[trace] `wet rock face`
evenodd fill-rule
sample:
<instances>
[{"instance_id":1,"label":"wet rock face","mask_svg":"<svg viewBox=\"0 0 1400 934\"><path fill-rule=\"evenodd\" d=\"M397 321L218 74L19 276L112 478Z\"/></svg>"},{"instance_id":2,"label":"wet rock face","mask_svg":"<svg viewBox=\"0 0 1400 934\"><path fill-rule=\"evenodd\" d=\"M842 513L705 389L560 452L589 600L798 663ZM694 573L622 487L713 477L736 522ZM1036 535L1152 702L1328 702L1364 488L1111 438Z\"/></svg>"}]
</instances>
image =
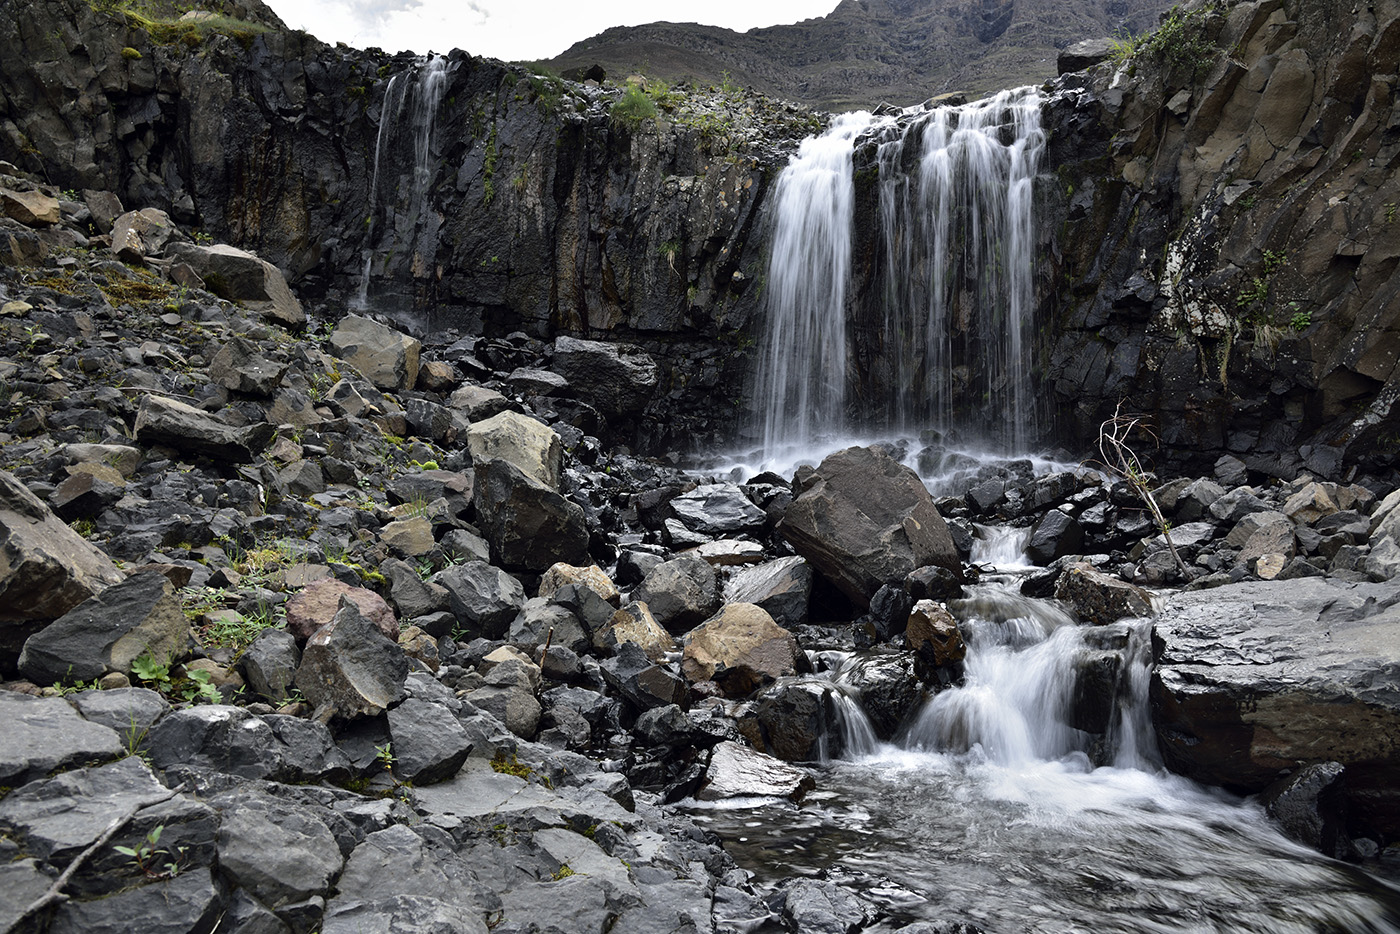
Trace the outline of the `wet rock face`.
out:
<instances>
[{"instance_id":1,"label":"wet rock face","mask_svg":"<svg viewBox=\"0 0 1400 934\"><path fill-rule=\"evenodd\" d=\"M1153 720L1164 757L1172 769L1202 781L1252 792L1262 790L1284 772L1318 762L1340 762L1347 770L1346 795L1352 819L1388 835L1400 827L1400 804L1392 779L1400 754L1393 740L1400 728L1400 686L1393 661L1400 653L1396 640L1396 584L1349 583L1312 578L1242 584L1173 596L1155 622L1156 667L1151 688Z\"/></svg>"},{"instance_id":2,"label":"wet rock face","mask_svg":"<svg viewBox=\"0 0 1400 934\"><path fill-rule=\"evenodd\" d=\"M1045 220L1065 224L1053 273L1074 286L1054 320L1047 389L1070 436L1089 441L1118 404L1152 416L1171 464L1202 472L1226 454L1261 472L1290 479L1302 470L1335 480L1352 467L1386 467L1393 453L1396 358L1386 339L1396 313L1388 298L1400 228L1391 223L1395 146L1379 131L1390 123L1389 108L1370 92L1371 75L1394 72L1400 51L1388 38L1397 24L1394 8L1288 1L1235 4L1191 13L1181 41L1198 41L1202 53L1183 65L1140 54L1116 85L1111 62L1059 80L1063 90L1046 105L1053 209Z\"/></svg>"}]
</instances>

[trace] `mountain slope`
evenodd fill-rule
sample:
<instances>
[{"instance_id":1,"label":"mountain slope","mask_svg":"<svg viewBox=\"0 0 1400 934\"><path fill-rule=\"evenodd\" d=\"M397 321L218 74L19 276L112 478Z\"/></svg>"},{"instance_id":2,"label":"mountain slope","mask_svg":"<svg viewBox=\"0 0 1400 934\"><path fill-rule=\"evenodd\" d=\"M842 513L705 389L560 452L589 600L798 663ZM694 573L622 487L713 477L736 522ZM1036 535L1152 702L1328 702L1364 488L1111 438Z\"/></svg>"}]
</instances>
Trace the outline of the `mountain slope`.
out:
<instances>
[{"instance_id":1,"label":"mountain slope","mask_svg":"<svg viewBox=\"0 0 1400 934\"><path fill-rule=\"evenodd\" d=\"M572 47L546 64L564 71L599 64L612 76L638 72L668 81L715 85L726 79L768 94L831 110L870 107L883 101L904 105L954 90L979 94L1054 77L1057 51L1079 40L1151 29L1169 0L842 0L830 15L796 24L755 29L745 33L694 24L654 23L636 27L615 27Z\"/></svg>"}]
</instances>

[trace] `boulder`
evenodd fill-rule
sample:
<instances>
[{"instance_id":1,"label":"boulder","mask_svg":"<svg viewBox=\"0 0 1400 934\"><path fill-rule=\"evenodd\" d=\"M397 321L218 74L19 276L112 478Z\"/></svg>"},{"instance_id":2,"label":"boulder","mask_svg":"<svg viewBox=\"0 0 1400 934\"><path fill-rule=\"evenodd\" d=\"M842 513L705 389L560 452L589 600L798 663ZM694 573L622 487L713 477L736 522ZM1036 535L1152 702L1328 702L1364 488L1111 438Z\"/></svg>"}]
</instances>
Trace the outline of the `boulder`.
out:
<instances>
[{"instance_id":1,"label":"boulder","mask_svg":"<svg viewBox=\"0 0 1400 934\"><path fill-rule=\"evenodd\" d=\"M576 394L606 418L639 412L650 402L659 383L659 370L654 360L640 349L623 344L589 341L562 336L555 339L551 366L554 372L565 378Z\"/></svg>"},{"instance_id":2,"label":"boulder","mask_svg":"<svg viewBox=\"0 0 1400 934\"><path fill-rule=\"evenodd\" d=\"M1050 509L1032 527L1025 549L1026 556L1037 565L1044 566L1063 556L1079 553L1083 543L1083 531L1078 521L1066 511L1059 509Z\"/></svg>"},{"instance_id":3,"label":"boulder","mask_svg":"<svg viewBox=\"0 0 1400 934\"><path fill-rule=\"evenodd\" d=\"M111 251L126 262L143 263L146 257L158 256L168 245L176 244L186 239L175 223L166 212L155 208L145 208L138 211L129 211L122 214L113 221L111 233Z\"/></svg>"},{"instance_id":4,"label":"boulder","mask_svg":"<svg viewBox=\"0 0 1400 934\"><path fill-rule=\"evenodd\" d=\"M56 199L37 191L22 192L0 187L0 211L4 216L30 227L45 227L61 223L62 215L59 203Z\"/></svg>"},{"instance_id":5,"label":"boulder","mask_svg":"<svg viewBox=\"0 0 1400 934\"><path fill-rule=\"evenodd\" d=\"M14 476L0 470L0 668L11 668L24 642L44 622L58 618L108 586L124 579L109 557L72 530Z\"/></svg>"},{"instance_id":6,"label":"boulder","mask_svg":"<svg viewBox=\"0 0 1400 934\"><path fill-rule=\"evenodd\" d=\"M479 560L447 568L435 575L431 582L443 588L446 592L451 610L458 622L458 626L474 637L479 636L491 639L502 638L526 601L524 588L515 578L498 568Z\"/></svg>"},{"instance_id":7,"label":"boulder","mask_svg":"<svg viewBox=\"0 0 1400 934\"><path fill-rule=\"evenodd\" d=\"M885 583L900 583L914 569L932 564L943 566L961 578L962 568L956 547L926 488L914 472L878 449L853 447L829 456L816 468L800 468L794 480L795 499L785 510L778 529L791 545L859 607L868 608L870 597Z\"/></svg>"},{"instance_id":8,"label":"boulder","mask_svg":"<svg viewBox=\"0 0 1400 934\"><path fill-rule=\"evenodd\" d=\"M5 741L0 744L0 784L13 788L43 777L58 769L72 768L90 761L117 758L124 749L120 734L110 727L85 720L66 702L57 698L39 698L10 691L0 691L0 719L4 724Z\"/></svg>"},{"instance_id":9,"label":"boulder","mask_svg":"<svg viewBox=\"0 0 1400 934\"><path fill-rule=\"evenodd\" d=\"M929 668L941 668L960 664L966 655L966 645L956 621L944 606L932 600L921 600L916 602L910 614L905 633L906 644Z\"/></svg>"},{"instance_id":10,"label":"boulder","mask_svg":"<svg viewBox=\"0 0 1400 934\"><path fill-rule=\"evenodd\" d=\"M811 564L799 556L789 556L752 567L735 571L724 585L723 594L725 602L756 604L770 614L778 625L791 629L807 623L813 580Z\"/></svg>"},{"instance_id":11,"label":"boulder","mask_svg":"<svg viewBox=\"0 0 1400 934\"><path fill-rule=\"evenodd\" d=\"M760 532L768 519L765 512L752 503L736 483L703 484L671 501L670 506L677 519L688 529L707 535L724 535L747 532Z\"/></svg>"},{"instance_id":12,"label":"boulder","mask_svg":"<svg viewBox=\"0 0 1400 934\"><path fill-rule=\"evenodd\" d=\"M464 385L454 391L448 398L448 405L466 417L470 423L485 420L510 409L512 405L511 401L499 392L479 385Z\"/></svg>"},{"instance_id":13,"label":"boulder","mask_svg":"<svg viewBox=\"0 0 1400 934\"><path fill-rule=\"evenodd\" d=\"M362 615L351 598L342 596L339 609L331 621L317 630L307 641L295 683L318 712L318 719L325 719L332 715L345 719L376 715L402 698L409 665L406 655L399 646Z\"/></svg>"},{"instance_id":14,"label":"boulder","mask_svg":"<svg viewBox=\"0 0 1400 934\"><path fill-rule=\"evenodd\" d=\"M188 404L148 393L143 398L135 423L136 437L145 444L166 446L189 454L227 463L244 463L250 461L270 444L276 432L275 427L263 421L242 427L234 427Z\"/></svg>"},{"instance_id":15,"label":"boulder","mask_svg":"<svg viewBox=\"0 0 1400 934\"><path fill-rule=\"evenodd\" d=\"M271 360L261 355L256 345L243 338L235 336L216 351L209 365L209 376L211 381L230 390L261 397L269 397L277 390L290 365Z\"/></svg>"},{"instance_id":16,"label":"boulder","mask_svg":"<svg viewBox=\"0 0 1400 934\"><path fill-rule=\"evenodd\" d=\"M1286 500L1282 510L1288 516L1297 524L1311 526L1323 518L1341 510L1327 487L1333 485L1320 483L1313 481L1306 484Z\"/></svg>"},{"instance_id":17,"label":"boulder","mask_svg":"<svg viewBox=\"0 0 1400 934\"><path fill-rule=\"evenodd\" d=\"M628 642L621 645L616 655L601 662L600 668L606 682L640 711L682 702L685 696L685 681L667 668L654 664L639 645Z\"/></svg>"},{"instance_id":18,"label":"boulder","mask_svg":"<svg viewBox=\"0 0 1400 934\"><path fill-rule=\"evenodd\" d=\"M474 500L480 525L490 546L493 561L507 568L542 572L556 563L582 564L588 557L589 533L582 509L549 487L531 478L510 462L495 458L476 461L476 480Z\"/></svg>"},{"instance_id":19,"label":"boulder","mask_svg":"<svg viewBox=\"0 0 1400 934\"><path fill-rule=\"evenodd\" d=\"M314 811L283 799L256 794L231 793L214 800L221 816L217 840L219 868L234 884L247 890L266 906L274 910L324 893L343 866L344 861L334 835Z\"/></svg>"},{"instance_id":20,"label":"boulder","mask_svg":"<svg viewBox=\"0 0 1400 934\"><path fill-rule=\"evenodd\" d=\"M1114 53L1116 45L1115 40L1108 38L1081 40L1063 49L1057 56L1057 70L1060 75L1088 69L1109 59Z\"/></svg>"},{"instance_id":21,"label":"boulder","mask_svg":"<svg viewBox=\"0 0 1400 934\"><path fill-rule=\"evenodd\" d=\"M786 798L798 804L815 785L815 781L807 771L733 742L726 741L715 746L701 787L694 797L704 801L720 801L737 797L771 797Z\"/></svg>"},{"instance_id":22,"label":"boulder","mask_svg":"<svg viewBox=\"0 0 1400 934\"><path fill-rule=\"evenodd\" d=\"M645 603L656 621L672 633L683 633L707 618L720 608L721 592L718 579L712 567L700 557L684 555L654 567L630 596L635 601Z\"/></svg>"},{"instance_id":23,"label":"boulder","mask_svg":"<svg viewBox=\"0 0 1400 934\"><path fill-rule=\"evenodd\" d=\"M141 572L87 600L28 639L19 658L19 671L37 684L94 680L111 671L131 675L133 662L144 654L159 663L168 663L185 655L191 628L169 579L158 571Z\"/></svg>"},{"instance_id":24,"label":"boulder","mask_svg":"<svg viewBox=\"0 0 1400 934\"><path fill-rule=\"evenodd\" d=\"M674 649L676 639L652 617L647 604L633 601L618 610L613 616L603 636L604 647L617 651L623 644L634 643L653 661L661 661L666 654Z\"/></svg>"},{"instance_id":25,"label":"boulder","mask_svg":"<svg viewBox=\"0 0 1400 934\"><path fill-rule=\"evenodd\" d=\"M407 335L366 318L349 314L339 322L330 339L331 353L353 365L368 380L381 390L397 391L411 389L417 380L420 360L421 342Z\"/></svg>"},{"instance_id":26,"label":"boulder","mask_svg":"<svg viewBox=\"0 0 1400 934\"><path fill-rule=\"evenodd\" d=\"M413 782L415 786L432 784L450 778L462 765L473 748L473 743L451 710L441 704L415 697L410 697L388 711L387 716L392 752L395 758L394 771L403 780Z\"/></svg>"},{"instance_id":27,"label":"boulder","mask_svg":"<svg viewBox=\"0 0 1400 934\"><path fill-rule=\"evenodd\" d=\"M286 604L286 627L299 644L303 644L322 627L331 622L341 607L342 598L349 598L364 616L373 623L387 639L396 640L399 633L399 623L392 609L382 597L370 590L349 585L334 579L315 581L293 596Z\"/></svg>"},{"instance_id":28,"label":"boulder","mask_svg":"<svg viewBox=\"0 0 1400 934\"><path fill-rule=\"evenodd\" d=\"M288 631L277 629L266 629L255 638L241 656L239 664L248 687L259 697L273 704L281 704L287 701L300 663L301 653L295 637Z\"/></svg>"},{"instance_id":29,"label":"boulder","mask_svg":"<svg viewBox=\"0 0 1400 934\"><path fill-rule=\"evenodd\" d=\"M1400 655L1400 583L1355 583L1319 578L1243 583L1172 596L1154 621L1156 662L1151 688L1153 722L1165 761L1171 769L1201 781L1247 792L1262 791L1283 771L1323 762L1339 762L1347 768L1346 795L1352 822L1388 835L1400 829L1400 786L1393 780L1400 763L1400 671L1395 662Z\"/></svg>"},{"instance_id":30,"label":"boulder","mask_svg":"<svg viewBox=\"0 0 1400 934\"><path fill-rule=\"evenodd\" d=\"M743 697L783 676L795 674L798 649L793 635L776 624L770 615L755 604L736 603L725 606L717 615L686 634L681 671L691 682L714 681L729 698Z\"/></svg>"},{"instance_id":31,"label":"boulder","mask_svg":"<svg viewBox=\"0 0 1400 934\"><path fill-rule=\"evenodd\" d=\"M290 328L300 328L306 324L305 312L280 271L274 266L251 253L226 244L204 245L183 243L175 245L166 251L191 268L204 282L207 289L225 299L242 305ZM412 381L403 386L388 386L382 388L411 388ZM413 376L416 380L416 358Z\"/></svg>"},{"instance_id":32,"label":"boulder","mask_svg":"<svg viewBox=\"0 0 1400 934\"><path fill-rule=\"evenodd\" d=\"M603 569L595 564L585 567L577 567L562 563L557 563L549 568L541 578L537 596L547 598L552 596L562 587L569 584L577 584L587 587L615 606L618 602L620 595L619 590Z\"/></svg>"},{"instance_id":33,"label":"boulder","mask_svg":"<svg viewBox=\"0 0 1400 934\"><path fill-rule=\"evenodd\" d=\"M54 513L67 522L73 522L79 519L95 518L121 498L125 491L125 482L115 470L94 465L83 465L91 469L73 473L61 482L51 495L49 501Z\"/></svg>"},{"instance_id":34,"label":"boulder","mask_svg":"<svg viewBox=\"0 0 1400 934\"><path fill-rule=\"evenodd\" d=\"M559 491L562 460L562 442L557 432L535 419L510 411L506 411L483 421L472 423L467 433L467 446L475 462L491 459L499 459L511 463L530 479L553 491Z\"/></svg>"},{"instance_id":35,"label":"boulder","mask_svg":"<svg viewBox=\"0 0 1400 934\"><path fill-rule=\"evenodd\" d=\"M1347 856L1346 821L1346 804L1343 792L1345 767L1338 762L1322 762L1305 766L1273 783L1259 796L1266 811L1290 838L1339 860Z\"/></svg>"},{"instance_id":36,"label":"boulder","mask_svg":"<svg viewBox=\"0 0 1400 934\"><path fill-rule=\"evenodd\" d=\"M1069 605L1078 617L1085 622L1102 625L1127 617L1149 617L1152 612L1150 595L1141 588L1099 571L1087 563L1073 563L1065 567L1055 585L1055 598Z\"/></svg>"},{"instance_id":37,"label":"boulder","mask_svg":"<svg viewBox=\"0 0 1400 934\"><path fill-rule=\"evenodd\" d=\"M754 712L762 741L762 751L787 762L818 761L830 755L839 755L846 750L839 748L840 733L830 722L825 696L828 686L804 679L784 682L766 689L758 699Z\"/></svg>"}]
</instances>

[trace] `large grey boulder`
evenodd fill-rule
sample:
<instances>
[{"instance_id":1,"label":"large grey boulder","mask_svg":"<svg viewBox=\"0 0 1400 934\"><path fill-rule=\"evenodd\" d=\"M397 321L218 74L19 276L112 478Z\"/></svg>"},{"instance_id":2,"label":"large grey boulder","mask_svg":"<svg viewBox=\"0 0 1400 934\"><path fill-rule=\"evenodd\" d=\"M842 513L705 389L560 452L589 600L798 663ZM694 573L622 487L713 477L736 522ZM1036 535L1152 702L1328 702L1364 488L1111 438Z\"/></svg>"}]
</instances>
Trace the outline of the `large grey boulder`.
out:
<instances>
[{"instance_id":1,"label":"large grey boulder","mask_svg":"<svg viewBox=\"0 0 1400 934\"><path fill-rule=\"evenodd\" d=\"M12 666L24 642L43 623L57 618L124 577L108 556L72 530L14 476L0 470L0 666Z\"/></svg>"},{"instance_id":2,"label":"large grey boulder","mask_svg":"<svg viewBox=\"0 0 1400 934\"><path fill-rule=\"evenodd\" d=\"M1244 583L1172 596L1155 621L1156 668L1152 680L1153 721L1166 763L1171 769L1204 782L1252 793L1263 789L1285 771L1320 762L1340 762L1347 770L1346 792L1353 815L1361 815L1383 835L1400 828L1400 700L1400 583L1351 583L1319 578Z\"/></svg>"},{"instance_id":3,"label":"large grey boulder","mask_svg":"<svg viewBox=\"0 0 1400 934\"><path fill-rule=\"evenodd\" d=\"M285 800L239 791L215 798L213 803L222 811L218 838L219 869L237 885L246 889L273 910L323 893L342 868L344 861L334 835L313 810Z\"/></svg>"},{"instance_id":4,"label":"large grey boulder","mask_svg":"<svg viewBox=\"0 0 1400 934\"><path fill-rule=\"evenodd\" d=\"M659 381L659 372L655 361L644 351L627 345L583 340L562 336L555 340L552 369L567 380L569 385L579 397L608 418L641 411L652 398Z\"/></svg>"},{"instance_id":5,"label":"large grey boulder","mask_svg":"<svg viewBox=\"0 0 1400 934\"><path fill-rule=\"evenodd\" d=\"M539 421L512 411L505 411L488 419L470 424L466 440L474 462L489 459L500 459L511 463L529 478L553 491L558 491L562 466L562 441L556 431Z\"/></svg>"},{"instance_id":6,"label":"large grey boulder","mask_svg":"<svg viewBox=\"0 0 1400 934\"><path fill-rule=\"evenodd\" d=\"M472 750L474 745L452 711L445 706L423 698L410 697L388 711L387 718L395 762L393 768L399 777L418 786L432 784L450 778L461 766Z\"/></svg>"},{"instance_id":7,"label":"large grey boulder","mask_svg":"<svg viewBox=\"0 0 1400 934\"><path fill-rule=\"evenodd\" d=\"M800 556L790 556L735 571L724 585L724 598L726 602L756 604L769 613L777 624L789 629L807 624L813 579L813 572L810 563Z\"/></svg>"},{"instance_id":8,"label":"large grey boulder","mask_svg":"<svg viewBox=\"0 0 1400 934\"><path fill-rule=\"evenodd\" d=\"M204 245L183 243L170 246L166 251L188 265L200 276L208 290L227 300L237 302L288 327L300 327L306 324L306 315L282 274L276 267L251 253L226 244Z\"/></svg>"},{"instance_id":9,"label":"large grey boulder","mask_svg":"<svg viewBox=\"0 0 1400 934\"><path fill-rule=\"evenodd\" d=\"M0 802L0 828L15 834L22 834L29 854L56 861L66 861L95 841L115 818L138 804L159 798L166 790L157 780L148 766L136 756L99 766L77 769L17 789Z\"/></svg>"},{"instance_id":10,"label":"large grey boulder","mask_svg":"<svg viewBox=\"0 0 1400 934\"><path fill-rule=\"evenodd\" d=\"M459 628L469 633L468 638L480 636L491 639L501 638L526 602L525 590L518 580L499 568L478 560L444 569L432 578L432 583L444 589L452 612L457 619Z\"/></svg>"},{"instance_id":11,"label":"large grey boulder","mask_svg":"<svg viewBox=\"0 0 1400 934\"><path fill-rule=\"evenodd\" d=\"M307 641L295 682L323 720L332 715L345 719L376 715L403 698L409 663L403 650L363 616L350 598L342 598L340 608L331 622L321 628Z\"/></svg>"},{"instance_id":12,"label":"large grey boulder","mask_svg":"<svg viewBox=\"0 0 1400 934\"><path fill-rule=\"evenodd\" d=\"M156 570L136 574L87 600L28 639L19 658L19 670L37 684L92 680L112 671L131 675L133 662L144 654L162 664L185 655L190 626L169 579Z\"/></svg>"},{"instance_id":13,"label":"large grey boulder","mask_svg":"<svg viewBox=\"0 0 1400 934\"><path fill-rule=\"evenodd\" d=\"M148 393L143 398L135 423L136 437L147 445L163 445L191 455L207 457L220 462L244 463L251 460L271 443L276 431L275 426L264 422L238 427L234 427L188 404Z\"/></svg>"},{"instance_id":14,"label":"large grey boulder","mask_svg":"<svg viewBox=\"0 0 1400 934\"><path fill-rule=\"evenodd\" d=\"M421 342L405 334L361 316L347 315L338 324L330 339L331 353L356 367L365 378L382 390L398 391L412 388L417 380L420 364Z\"/></svg>"},{"instance_id":15,"label":"large grey boulder","mask_svg":"<svg viewBox=\"0 0 1400 934\"><path fill-rule=\"evenodd\" d=\"M115 758L125 749L117 731L107 726L87 721L66 702L57 698L40 698L8 691L0 691L0 722L4 722L4 741L0 743L0 785L15 787L44 776L56 769L68 768L91 761Z\"/></svg>"},{"instance_id":16,"label":"large grey boulder","mask_svg":"<svg viewBox=\"0 0 1400 934\"><path fill-rule=\"evenodd\" d=\"M722 483L718 484L704 484L672 500L669 505L679 520L687 529L707 535L719 535L761 531L767 519L766 514L748 499L737 484Z\"/></svg>"},{"instance_id":17,"label":"large grey boulder","mask_svg":"<svg viewBox=\"0 0 1400 934\"><path fill-rule=\"evenodd\" d=\"M669 631L678 634L686 632L718 610L721 604L722 594L718 578L712 566L701 558L693 555L683 555L654 567L631 594L632 601L645 603L654 619Z\"/></svg>"},{"instance_id":18,"label":"large grey boulder","mask_svg":"<svg viewBox=\"0 0 1400 934\"><path fill-rule=\"evenodd\" d=\"M111 232L111 250L125 261L143 263L146 257L160 254L169 245L174 248L186 239L174 222L166 212L155 208L144 208L137 211L128 211L114 219Z\"/></svg>"},{"instance_id":19,"label":"large grey boulder","mask_svg":"<svg viewBox=\"0 0 1400 934\"><path fill-rule=\"evenodd\" d=\"M780 797L799 803L808 791L815 787L815 781L807 771L734 742L726 741L714 747L703 785L694 797L706 801L720 801L736 797Z\"/></svg>"},{"instance_id":20,"label":"large grey boulder","mask_svg":"<svg viewBox=\"0 0 1400 934\"><path fill-rule=\"evenodd\" d=\"M867 609L871 597L885 583L901 583L910 572L927 565L939 565L962 578L962 563L951 536L928 491L914 472L879 449L854 447L830 455L816 468L799 468L793 483L796 498L786 509L777 530L856 605Z\"/></svg>"},{"instance_id":21,"label":"large grey boulder","mask_svg":"<svg viewBox=\"0 0 1400 934\"><path fill-rule=\"evenodd\" d=\"M505 460L489 458L477 461L474 500L481 529L490 545L493 562L506 568L542 572L556 563L581 564L587 560L589 536L585 517L581 508L552 489L522 472L517 466Z\"/></svg>"}]
</instances>

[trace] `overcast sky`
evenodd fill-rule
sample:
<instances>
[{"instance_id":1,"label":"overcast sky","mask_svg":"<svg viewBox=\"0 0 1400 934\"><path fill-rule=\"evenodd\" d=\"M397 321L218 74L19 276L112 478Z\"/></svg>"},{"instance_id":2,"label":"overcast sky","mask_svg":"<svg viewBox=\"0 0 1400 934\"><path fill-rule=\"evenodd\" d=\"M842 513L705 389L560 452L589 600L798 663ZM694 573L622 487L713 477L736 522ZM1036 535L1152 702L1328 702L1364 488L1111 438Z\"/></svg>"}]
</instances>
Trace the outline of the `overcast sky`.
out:
<instances>
[{"instance_id":1,"label":"overcast sky","mask_svg":"<svg viewBox=\"0 0 1400 934\"><path fill-rule=\"evenodd\" d=\"M447 52L456 47L473 54L515 61L553 58L576 42L614 26L662 21L703 23L744 31L754 27L796 22L830 13L839 0L601 0L266 0L290 27L303 29L328 42L343 42L356 47L376 46L388 51Z\"/></svg>"}]
</instances>

